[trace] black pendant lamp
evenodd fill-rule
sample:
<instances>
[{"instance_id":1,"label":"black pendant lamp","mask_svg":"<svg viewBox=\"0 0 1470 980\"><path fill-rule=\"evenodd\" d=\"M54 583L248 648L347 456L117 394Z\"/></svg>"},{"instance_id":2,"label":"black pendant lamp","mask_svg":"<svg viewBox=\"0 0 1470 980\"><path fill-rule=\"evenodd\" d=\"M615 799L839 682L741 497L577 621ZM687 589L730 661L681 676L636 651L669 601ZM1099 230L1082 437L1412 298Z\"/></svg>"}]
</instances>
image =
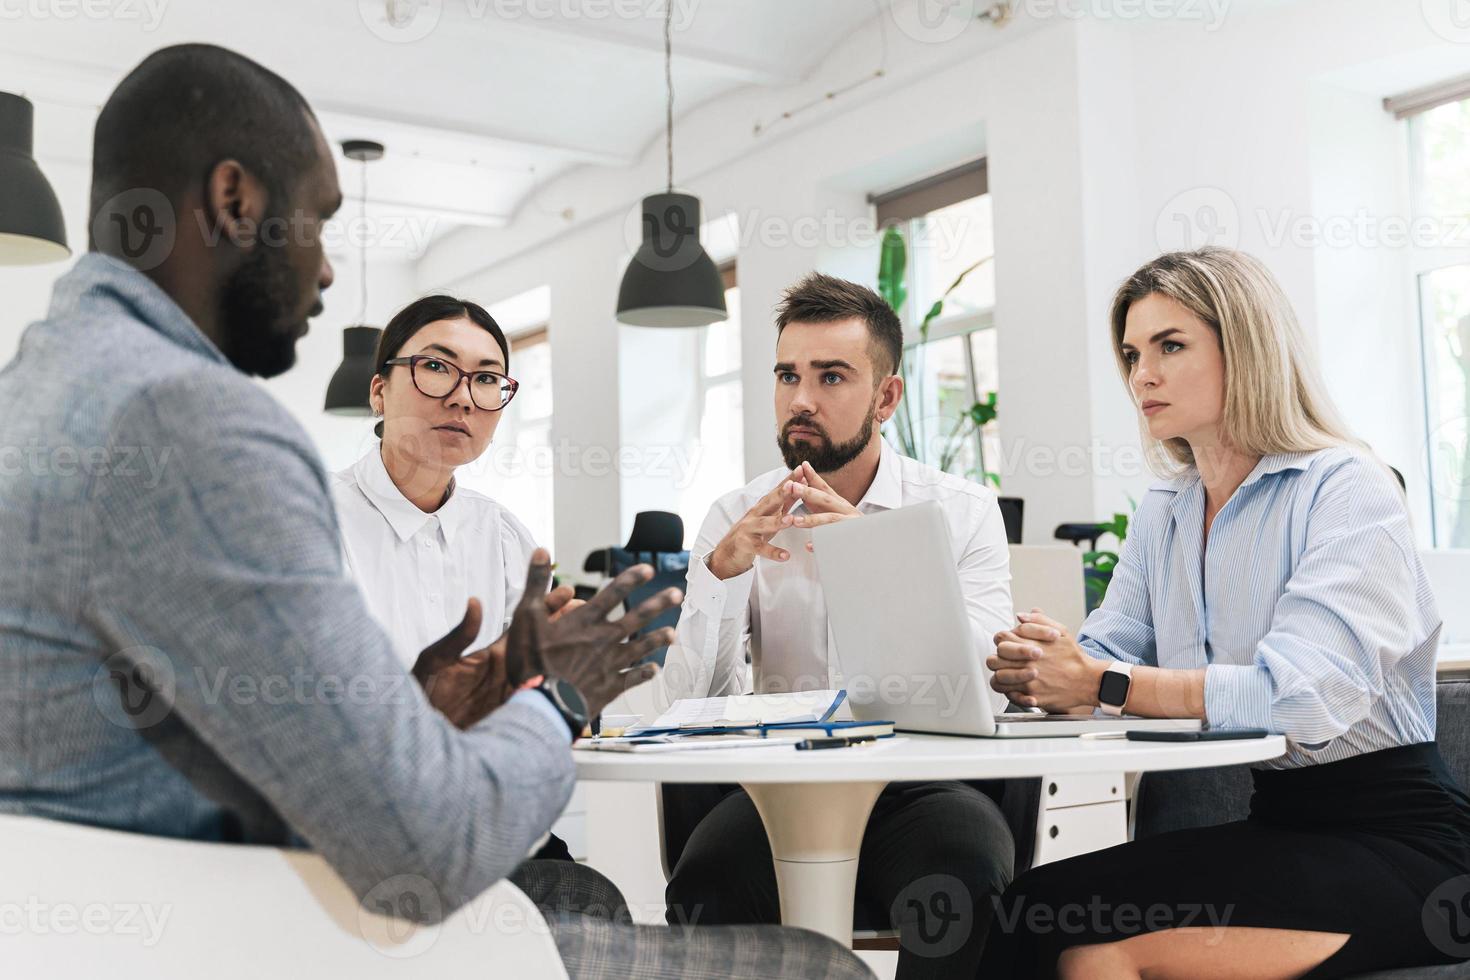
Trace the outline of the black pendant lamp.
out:
<instances>
[{"instance_id":1,"label":"black pendant lamp","mask_svg":"<svg viewBox=\"0 0 1470 980\"><path fill-rule=\"evenodd\" d=\"M33 158L34 109L29 100L17 95L0 92L0 265L30 265L62 260L70 255L60 206L57 197Z\"/></svg>"},{"instance_id":2,"label":"black pendant lamp","mask_svg":"<svg viewBox=\"0 0 1470 980\"><path fill-rule=\"evenodd\" d=\"M343 334L344 358L330 380L325 399L325 411L329 414L360 417L373 415L369 397L371 380L374 374L374 356L382 330L365 325L367 314L367 276L366 243L360 248L360 279L361 305L357 325L346 327ZM342 143L343 155L362 164L361 199L362 215L366 217L367 192L366 183L367 163L381 158L386 150L381 143L363 140L349 140Z\"/></svg>"},{"instance_id":3,"label":"black pendant lamp","mask_svg":"<svg viewBox=\"0 0 1470 980\"><path fill-rule=\"evenodd\" d=\"M717 268L700 243L701 209L697 197L673 192L673 101L671 24L673 3L666 3L664 27L667 104L666 123L667 192L646 196L642 202L642 243L625 271L618 297L616 319L623 324L651 327L697 327L728 319L723 282Z\"/></svg>"}]
</instances>

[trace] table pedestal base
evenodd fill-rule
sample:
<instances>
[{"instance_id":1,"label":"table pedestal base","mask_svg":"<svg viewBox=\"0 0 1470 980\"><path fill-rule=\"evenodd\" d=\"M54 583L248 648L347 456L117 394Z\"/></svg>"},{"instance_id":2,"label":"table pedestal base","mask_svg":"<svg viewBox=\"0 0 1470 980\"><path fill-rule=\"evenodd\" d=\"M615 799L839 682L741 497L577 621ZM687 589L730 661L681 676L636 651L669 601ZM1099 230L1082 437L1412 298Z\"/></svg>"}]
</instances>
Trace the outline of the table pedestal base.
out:
<instances>
[{"instance_id":1,"label":"table pedestal base","mask_svg":"<svg viewBox=\"0 0 1470 980\"><path fill-rule=\"evenodd\" d=\"M860 847L872 807L887 782L881 781L845 783L785 783L743 784L761 817L771 845L784 925L810 929L831 937L846 946L851 946L855 880Z\"/></svg>"}]
</instances>

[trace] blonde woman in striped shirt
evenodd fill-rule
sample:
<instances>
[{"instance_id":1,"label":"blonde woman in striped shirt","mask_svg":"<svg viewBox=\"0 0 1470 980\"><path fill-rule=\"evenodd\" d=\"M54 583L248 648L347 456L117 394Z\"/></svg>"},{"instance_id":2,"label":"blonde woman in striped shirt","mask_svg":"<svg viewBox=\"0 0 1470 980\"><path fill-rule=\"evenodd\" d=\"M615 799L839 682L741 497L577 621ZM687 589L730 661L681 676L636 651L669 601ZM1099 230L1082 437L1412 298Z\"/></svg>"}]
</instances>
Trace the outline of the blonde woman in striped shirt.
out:
<instances>
[{"instance_id":1,"label":"blonde woman in striped shirt","mask_svg":"<svg viewBox=\"0 0 1470 980\"><path fill-rule=\"evenodd\" d=\"M1104 602L1074 637L1038 609L1018 616L1018 626L997 635L992 684L1018 704L1063 710L1106 703L1143 717L1196 717L1216 728L1260 728L1287 736L1288 753L1256 771L1248 820L1167 834L1042 867L1020 877L1003 897L981 969L985 976L1140 977L1324 977L1451 961L1450 924L1431 895L1470 870L1470 802L1448 774L1435 745L1435 653L1441 623L1417 553L1403 494L1385 465L1347 432L1326 395L1289 302L1269 272L1252 257L1225 248L1161 255L1120 286L1110 314L1114 349L1161 481L1142 500Z\"/></svg>"}]
</instances>

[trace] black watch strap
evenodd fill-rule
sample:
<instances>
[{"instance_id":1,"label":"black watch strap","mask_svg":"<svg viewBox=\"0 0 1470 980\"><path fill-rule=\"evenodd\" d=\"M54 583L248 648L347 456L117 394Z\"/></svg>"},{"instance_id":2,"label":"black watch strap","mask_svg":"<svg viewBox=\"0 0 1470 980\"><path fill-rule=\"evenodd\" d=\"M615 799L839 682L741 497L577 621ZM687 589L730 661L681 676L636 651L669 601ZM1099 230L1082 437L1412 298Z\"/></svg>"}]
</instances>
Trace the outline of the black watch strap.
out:
<instances>
[{"instance_id":1,"label":"black watch strap","mask_svg":"<svg viewBox=\"0 0 1470 980\"><path fill-rule=\"evenodd\" d=\"M573 741L581 737L588 723L586 703L575 686L564 680L553 678L545 678L535 689L547 698L567 725Z\"/></svg>"}]
</instances>

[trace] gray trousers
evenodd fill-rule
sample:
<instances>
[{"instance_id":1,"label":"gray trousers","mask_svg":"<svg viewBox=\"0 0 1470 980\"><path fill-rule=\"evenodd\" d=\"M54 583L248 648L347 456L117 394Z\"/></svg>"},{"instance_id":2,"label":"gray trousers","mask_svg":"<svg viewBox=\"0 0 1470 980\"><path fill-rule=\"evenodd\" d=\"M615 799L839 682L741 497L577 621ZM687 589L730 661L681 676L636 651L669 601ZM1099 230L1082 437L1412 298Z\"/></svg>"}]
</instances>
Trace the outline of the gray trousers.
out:
<instances>
[{"instance_id":1,"label":"gray trousers","mask_svg":"<svg viewBox=\"0 0 1470 980\"><path fill-rule=\"evenodd\" d=\"M593 869L567 861L529 860L509 878L544 912L570 980L715 980L719 978L750 978L754 980L872 980L871 973L854 954L828 938L808 931L774 926L656 926L632 924L624 899L612 883Z\"/></svg>"}]
</instances>

